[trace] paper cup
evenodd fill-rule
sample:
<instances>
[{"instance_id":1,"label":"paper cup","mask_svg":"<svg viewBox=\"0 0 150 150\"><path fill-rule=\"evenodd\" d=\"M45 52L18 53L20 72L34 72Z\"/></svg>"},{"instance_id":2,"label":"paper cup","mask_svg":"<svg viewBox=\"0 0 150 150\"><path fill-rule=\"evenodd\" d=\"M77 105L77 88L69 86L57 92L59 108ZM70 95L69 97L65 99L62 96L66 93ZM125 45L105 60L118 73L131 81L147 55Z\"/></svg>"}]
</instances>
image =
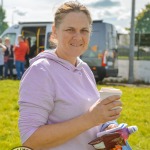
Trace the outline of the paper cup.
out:
<instances>
[{"instance_id":1,"label":"paper cup","mask_svg":"<svg viewBox=\"0 0 150 150\"><path fill-rule=\"evenodd\" d=\"M107 98L108 97L115 95L121 96L122 95L122 91L120 89L112 88L101 88L100 92L99 90L100 94L100 99L103 100ZM112 108L114 109L121 108L118 106L116 107Z\"/></svg>"}]
</instances>

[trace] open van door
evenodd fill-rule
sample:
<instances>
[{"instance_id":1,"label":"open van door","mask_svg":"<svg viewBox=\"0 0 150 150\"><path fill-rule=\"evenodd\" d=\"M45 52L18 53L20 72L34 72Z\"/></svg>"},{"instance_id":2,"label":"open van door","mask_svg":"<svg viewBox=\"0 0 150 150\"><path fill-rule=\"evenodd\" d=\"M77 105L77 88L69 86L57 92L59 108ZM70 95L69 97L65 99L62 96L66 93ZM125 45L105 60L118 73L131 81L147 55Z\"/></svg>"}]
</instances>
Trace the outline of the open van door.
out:
<instances>
[{"instance_id":1,"label":"open van door","mask_svg":"<svg viewBox=\"0 0 150 150\"><path fill-rule=\"evenodd\" d=\"M35 49L32 51L35 51L30 53L32 53L32 57L36 56L39 53L44 50L45 41L46 27L47 26L35 26L31 25L33 26L26 26L22 27L21 32L23 36L29 40L28 43L29 41L29 46L30 50L34 45Z\"/></svg>"}]
</instances>

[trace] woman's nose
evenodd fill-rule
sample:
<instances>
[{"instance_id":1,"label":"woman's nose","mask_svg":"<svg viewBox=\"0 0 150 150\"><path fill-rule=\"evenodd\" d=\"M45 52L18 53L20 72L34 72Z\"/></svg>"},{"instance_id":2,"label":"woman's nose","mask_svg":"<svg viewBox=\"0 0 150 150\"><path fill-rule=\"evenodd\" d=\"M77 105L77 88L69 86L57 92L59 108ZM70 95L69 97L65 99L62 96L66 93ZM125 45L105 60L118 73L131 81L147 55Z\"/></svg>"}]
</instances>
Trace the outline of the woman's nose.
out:
<instances>
[{"instance_id":1,"label":"woman's nose","mask_svg":"<svg viewBox=\"0 0 150 150\"><path fill-rule=\"evenodd\" d=\"M82 34L80 32L76 32L75 34L74 32L73 38L76 39L82 39Z\"/></svg>"}]
</instances>

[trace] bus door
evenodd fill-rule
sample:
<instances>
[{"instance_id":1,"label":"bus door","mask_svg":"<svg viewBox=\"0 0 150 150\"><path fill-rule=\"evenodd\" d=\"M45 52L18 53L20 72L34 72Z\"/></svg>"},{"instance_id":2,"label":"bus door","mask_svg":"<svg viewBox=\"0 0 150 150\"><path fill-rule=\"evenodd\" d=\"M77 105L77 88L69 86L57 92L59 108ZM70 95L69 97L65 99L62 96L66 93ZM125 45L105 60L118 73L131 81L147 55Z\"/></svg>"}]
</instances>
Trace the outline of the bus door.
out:
<instances>
[{"instance_id":1,"label":"bus door","mask_svg":"<svg viewBox=\"0 0 150 150\"><path fill-rule=\"evenodd\" d=\"M37 49L36 54L40 53L40 52L44 51L45 47L44 44L45 46L45 35L46 27L39 27L38 26L36 35L37 43L36 42Z\"/></svg>"},{"instance_id":2,"label":"bus door","mask_svg":"<svg viewBox=\"0 0 150 150\"><path fill-rule=\"evenodd\" d=\"M23 27L21 32L23 36L29 40L29 44L30 52L31 58L35 56L39 53L44 50L45 36L45 34L46 26L38 26L30 25L32 26L27 26Z\"/></svg>"}]
</instances>

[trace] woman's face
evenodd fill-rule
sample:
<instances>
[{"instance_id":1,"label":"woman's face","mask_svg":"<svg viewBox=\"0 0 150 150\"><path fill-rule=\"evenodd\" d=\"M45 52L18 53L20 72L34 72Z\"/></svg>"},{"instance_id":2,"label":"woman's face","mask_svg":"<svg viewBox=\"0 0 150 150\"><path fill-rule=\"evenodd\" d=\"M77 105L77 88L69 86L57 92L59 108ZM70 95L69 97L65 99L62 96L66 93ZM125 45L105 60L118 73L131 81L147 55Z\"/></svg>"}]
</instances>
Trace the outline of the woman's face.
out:
<instances>
[{"instance_id":1,"label":"woman's face","mask_svg":"<svg viewBox=\"0 0 150 150\"><path fill-rule=\"evenodd\" d=\"M5 41L5 45L10 45L10 42L7 38Z\"/></svg>"},{"instance_id":2,"label":"woman's face","mask_svg":"<svg viewBox=\"0 0 150 150\"><path fill-rule=\"evenodd\" d=\"M53 30L55 35L58 42L57 46L57 50L59 54L63 55L63 58L69 59L70 58L75 59L79 56L85 52L88 46L90 34L90 24L87 16L82 12L70 12L70 13L66 15L63 19L61 23L57 28L55 26Z\"/></svg>"}]
</instances>

